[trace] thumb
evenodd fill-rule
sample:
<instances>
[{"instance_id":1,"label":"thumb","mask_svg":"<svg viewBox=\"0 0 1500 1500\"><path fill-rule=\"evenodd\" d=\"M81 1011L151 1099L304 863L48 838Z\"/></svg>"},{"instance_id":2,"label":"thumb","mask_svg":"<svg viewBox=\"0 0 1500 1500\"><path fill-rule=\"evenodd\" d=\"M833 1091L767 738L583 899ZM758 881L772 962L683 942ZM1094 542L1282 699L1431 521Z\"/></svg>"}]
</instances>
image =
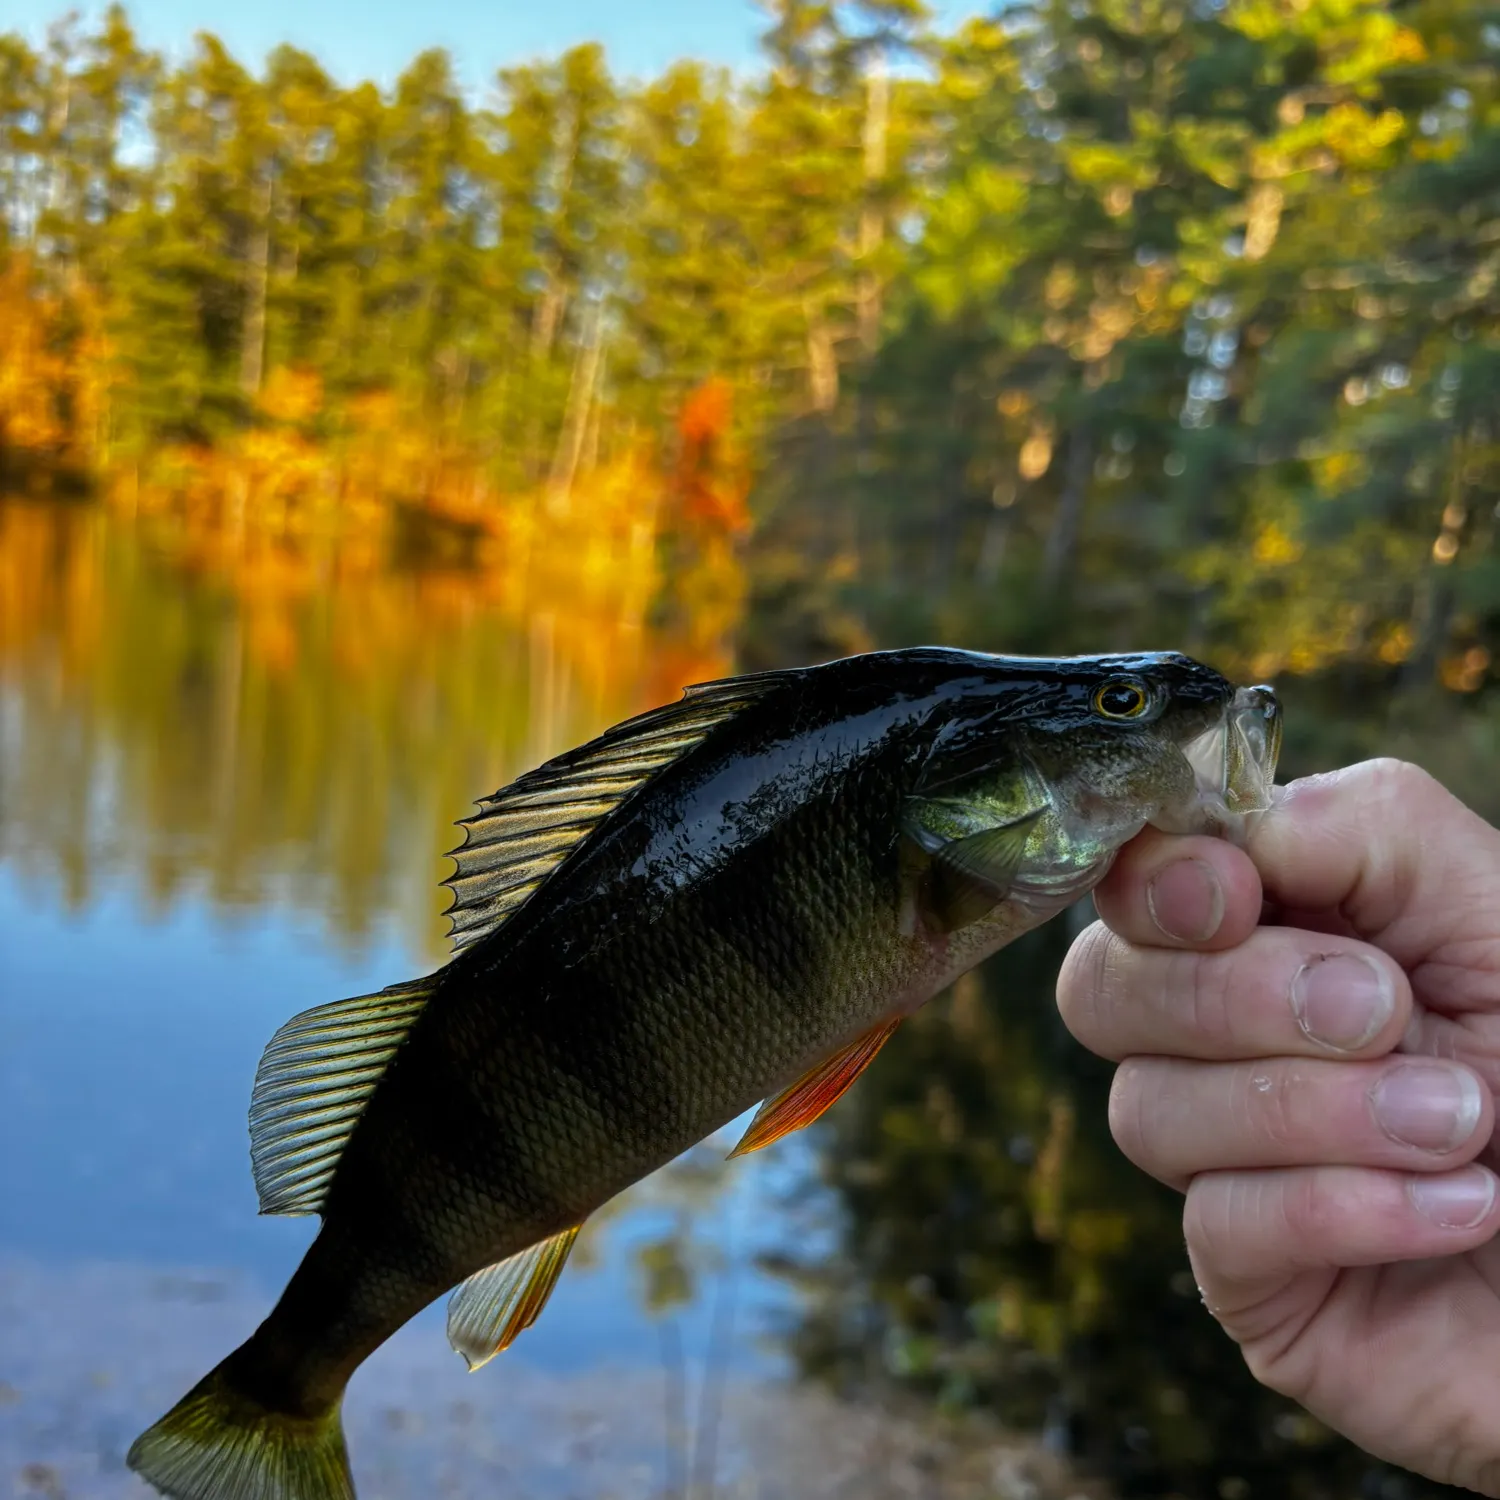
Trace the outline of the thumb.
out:
<instances>
[{"instance_id":1,"label":"thumb","mask_svg":"<svg viewBox=\"0 0 1500 1500\"><path fill-rule=\"evenodd\" d=\"M1260 873L1268 900L1281 908L1288 923L1312 925L1299 919L1320 918L1384 949L1417 980L1416 970L1425 965L1433 970L1421 977L1431 1000L1452 1009L1495 1008L1500 967L1500 834L1419 767L1394 759L1379 759L1290 783L1249 840L1248 851Z\"/></svg>"}]
</instances>

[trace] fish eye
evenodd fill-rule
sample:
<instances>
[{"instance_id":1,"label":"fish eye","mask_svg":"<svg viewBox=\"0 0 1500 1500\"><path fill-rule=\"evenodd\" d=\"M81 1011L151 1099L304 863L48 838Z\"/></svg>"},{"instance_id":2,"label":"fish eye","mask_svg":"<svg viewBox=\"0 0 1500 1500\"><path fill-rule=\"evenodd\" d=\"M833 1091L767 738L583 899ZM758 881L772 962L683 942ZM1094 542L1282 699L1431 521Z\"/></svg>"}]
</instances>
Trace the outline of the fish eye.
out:
<instances>
[{"instance_id":1,"label":"fish eye","mask_svg":"<svg viewBox=\"0 0 1500 1500\"><path fill-rule=\"evenodd\" d=\"M1092 705L1101 716L1111 719L1130 719L1138 717L1147 709L1151 697L1143 684L1131 679L1117 679L1106 683L1096 690Z\"/></svg>"}]
</instances>

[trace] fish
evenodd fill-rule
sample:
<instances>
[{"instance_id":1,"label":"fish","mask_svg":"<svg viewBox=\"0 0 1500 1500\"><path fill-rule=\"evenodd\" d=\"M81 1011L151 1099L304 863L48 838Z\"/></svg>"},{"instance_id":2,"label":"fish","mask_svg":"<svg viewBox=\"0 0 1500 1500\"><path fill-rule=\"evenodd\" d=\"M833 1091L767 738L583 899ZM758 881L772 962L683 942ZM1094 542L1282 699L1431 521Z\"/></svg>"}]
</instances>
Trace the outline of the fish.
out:
<instances>
[{"instance_id":1,"label":"fish","mask_svg":"<svg viewBox=\"0 0 1500 1500\"><path fill-rule=\"evenodd\" d=\"M1272 688L1238 688L1213 668L1172 652L1034 659L924 646L703 683L528 772L479 804L453 857L452 958L436 973L300 1013L274 1033L257 1070L250 1106L252 1168L262 1213L320 1215L319 1231L265 1322L129 1448L128 1466L174 1500L351 1500L354 1491L339 1413L344 1389L357 1366L416 1313L449 1290L448 1339L478 1369L538 1318L585 1220L616 1194L758 1105L732 1156L761 1149L818 1118L842 1096L907 1016L980 961L1070 905L1102 878L1122 845L1145 827L1239 836L1270 803L1281 716Z\"/></svg>"}]
</instances>

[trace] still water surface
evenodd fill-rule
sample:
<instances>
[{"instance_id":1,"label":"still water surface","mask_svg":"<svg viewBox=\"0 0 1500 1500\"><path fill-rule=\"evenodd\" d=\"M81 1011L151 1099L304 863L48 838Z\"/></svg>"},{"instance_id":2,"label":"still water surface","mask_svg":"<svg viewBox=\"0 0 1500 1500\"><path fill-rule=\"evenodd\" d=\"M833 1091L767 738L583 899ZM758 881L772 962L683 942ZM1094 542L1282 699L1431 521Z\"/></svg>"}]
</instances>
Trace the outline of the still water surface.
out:
<instances>
[{"instance_id":1,"label":"still water surface","mask_svg":"<svg viewBox=\"0 0 1500 1500\"><path fill-rule=\"evenodd\" d=\"M89 508L0 501L0 1140L0 1348L0 1444L32 1442L66 1470L69 1446L100 1446L93 1484L114 1475L130 1421L154 1416L149 1399L125 1399L106 1435L85 1418L100 1382L171 1398L160 1371L228 1351L203 1347L206 1325L256 1318L295 1264L316 1221L256 1217L245 1118L255 1064L270 1033L294 1011L430 970L444 954L440 856L475 796L674 689L652 674L657 641L637 621L570 613L516 617L471 578L330 569L310 585L250 559L240 574L196 565L188 550ZM658 1449L674 1382L693 1386L709 1369L754 1382L783 1374L787 1362L770 1333L791 1313L791 1293L755 1265L791 1228L777 1204L808 1162L798 1141L724 1170L731 1133L617 1201L585 1242L538 1326L480 1377L446 1351L437 1308L355 1383L391 1389L418 1361L426 1385L415 1404L607 1369L637 1373L638 1438ZM45 1308L46 1338L27 1332ZM33 1411L42 1390L55 1409Z\"/></svg>"},{"instance_id":2,"label":"still water surface","mask_svg":"<svg viewBox=\"0 0 1500 1500\"><path fill-rule=\"evenodd\" d=\"M446 954L442 855L474 799L619 718L731 668L714 589L664 624L628 565L582 569L567 589L467 563L323 548L315 537L271 552L195 531L190 518L133 520L97 507L0 500L0 1358L0 1489L103 1500L142 1500L122 1461L129 1439L255 1326L311 1235L310 1221L256 1217L245 1117L259 1051L291 1013L435 968ZM1122 1162L1105 1126L1109 1072L1063 1035L1050 996L1067 924L1037 932L910 1022L823 1128L726 1167L733 1129L596 1215L543 1319L504 1357L472 1377L446 1348L438 1307L399 1334L355 1377L345 1415L363 1500L451 1494L639 1500L1062 1496L1425 1500L1442 1492L1375 1465L1254 1382L1199 1302L1182 1250L1179 1201ZM1413 740L1304 704L1289 710L1288 773L1336 763L1308 728L1416 756L1485 808L1500 728L1472 715ZM981 1439L936 1459L940 1413L978 1410L1040 1440ZM825 1393L915 1397L910 1423Z\"/></svg>"}]
</instances>

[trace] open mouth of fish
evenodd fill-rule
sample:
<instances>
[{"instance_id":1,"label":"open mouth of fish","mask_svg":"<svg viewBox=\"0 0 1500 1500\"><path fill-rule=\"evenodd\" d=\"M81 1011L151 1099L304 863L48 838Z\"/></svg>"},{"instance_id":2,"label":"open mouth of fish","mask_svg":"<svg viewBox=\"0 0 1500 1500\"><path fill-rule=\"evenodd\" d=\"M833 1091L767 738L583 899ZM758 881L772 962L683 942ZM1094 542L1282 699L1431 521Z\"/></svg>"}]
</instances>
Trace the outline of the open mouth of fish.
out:
<instances>
[{"instance_id":1,"label":"open mouth of fish","mask_svg":"<svg viewBox=\"0 0 1500 1500\"><path fill-rule=\"evenodd\" d=\"M1239 689L1220 724L1187 744L1183 752L1194 772L1197 788L1196 813L1210 829L1240 841L1249 834L1259 816L1271 806L1275 772L1281 747L1282 723L1280 704L1272 687L1260 685Z\"/></svg>"}]
</instances>

